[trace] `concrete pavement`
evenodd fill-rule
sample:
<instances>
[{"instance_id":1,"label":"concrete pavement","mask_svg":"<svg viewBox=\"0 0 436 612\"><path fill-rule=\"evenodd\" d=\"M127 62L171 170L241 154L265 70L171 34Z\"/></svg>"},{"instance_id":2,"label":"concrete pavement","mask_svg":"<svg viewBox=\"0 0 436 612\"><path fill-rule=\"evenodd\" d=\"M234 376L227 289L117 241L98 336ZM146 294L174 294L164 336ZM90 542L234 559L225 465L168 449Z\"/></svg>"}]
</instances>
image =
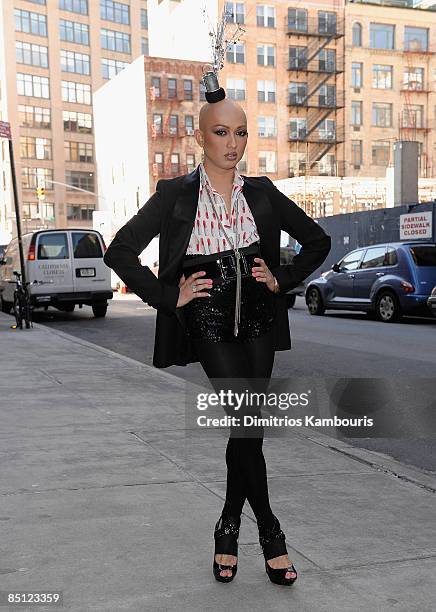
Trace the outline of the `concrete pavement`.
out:
<instances>
[{"instance_id":1,"label":"concrete pavement","mask_svg":"<svg viewBox=\"0 0 436 612\"><path fill-rule=\"evenodd\" d=\"M421 612L433 610L436 594L435 474L408 467L380 453L356 448L309 428L291 429L282 437L264 439L264 452L268 468L271 504L287 537L289 554L300 576L291 588L271 584L265 573L254 515L246 502L240 533L238 575L230 585L217 583L212 576L213 528L223 504L226 484L225 435L194 435L186 429L184 404L185 382L163 370L159 370L40 324L29 330L11 330L12 317L0 313L1 373L0 377L1 503L1 591L63 591L63 609L78 611L256 611L340 612L381 611ZM39 611L58 608L38 605Z\"/></svg>"}]
</instances>

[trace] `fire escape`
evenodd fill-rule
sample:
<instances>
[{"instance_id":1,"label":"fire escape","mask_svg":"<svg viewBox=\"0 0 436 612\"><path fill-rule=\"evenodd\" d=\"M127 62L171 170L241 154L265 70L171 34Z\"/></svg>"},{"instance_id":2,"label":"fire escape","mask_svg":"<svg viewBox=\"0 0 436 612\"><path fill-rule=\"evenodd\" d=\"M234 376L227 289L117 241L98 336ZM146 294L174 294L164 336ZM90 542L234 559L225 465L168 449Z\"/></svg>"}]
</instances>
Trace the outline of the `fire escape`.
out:
<instances>
[{"instance_id":1,"label":"fire escape","mask_svg":"<svg viewBox=\"0 0 436 612\"><path fill-rule=\"evenodd\" d=\"M152 176L156 183L159 178L164 178L173 177L181 174L186 173L186 166L180 165L180 152L179 155L179 164L174 169L171 160L173 152L176 147L176 143L180 143L179 139L192 134L189 130L179 124L180 115L174 111L180 111L180 105L181 99L178 94L166 100L156 95L155 89L152 85L150 88L151 116L151 137L153 145L153 152L162 152L164 157L163 167L153 161L152 164ZM162 124L160 129L154 124L153 117L154 112L162 115ZM171 116L178 116L177 126L171 125Z\"/></svg>"},{"instance_id":2,"label":"fire escape","mask_svg":"<svg viewBox=\"0 0 436 612\"><path fill-rule=\"evenodd\" d=\"M319 11L316 17L309 17L307 9L296 9L288 8L287 30L289 41L289 58L288 71L290 76L289 81L288 104L291 112L289 130L290 151L297 154L298 168L290 168L289 176L300 175L344 175L344 169L338 161L339 145L344 142L344 120L343 116L344 96L343 74L344 70L344 18L335 11ZM328 166L323 159L331 151L334 156L334 163Z\"/></svg>"},{"instance_id":3,"label":"fire escape","mask_svg":"<svg viewBox=\"0 0 436 612\"><path fill-rule=\"evenodd\" d=\"M407 78L404 78L401 91L403 98L403 108L399 115L399 139L417 141L420 147L419 151L420 175L424 177L431 176L431 165L428 154L428 135L431 130L429 123L430 108L429 101L430 88L428 84L431 72L430 60L435 52L424 48L420 39L410 40L403 50L405 58L405 67L407 71ZM418 138L421 133L423 137L423 141ZM425 67L421 66L425 63Z\"/></svg>"}]
</instances>

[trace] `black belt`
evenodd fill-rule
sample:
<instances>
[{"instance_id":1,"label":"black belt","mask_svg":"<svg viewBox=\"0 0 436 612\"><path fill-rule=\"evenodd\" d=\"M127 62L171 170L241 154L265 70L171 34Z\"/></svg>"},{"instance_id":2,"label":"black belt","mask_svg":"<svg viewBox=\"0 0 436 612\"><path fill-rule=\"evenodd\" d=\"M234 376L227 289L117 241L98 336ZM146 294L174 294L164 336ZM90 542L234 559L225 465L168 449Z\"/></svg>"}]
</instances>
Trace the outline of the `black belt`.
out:
<instances>
[{"instance_id":1,"label":"black belt","mask_svg":"<svg viewBox=\"0 0 436 612\"><path fill-rule=\"evenodd\" d=\"M183 264L183 271L186 272L185 276L202 270L206 272L206 278L228 280L236 277L236 259L232 249L218 253L213 253L209 255L186 255ZM252 276L252 271L251 269L253 265L260 265L253 260L260 255L260 246L258 241L248 246L240 248L239 252L241 255L240 261L241 267L241 276Z\"/></svg>"}]
</instances>

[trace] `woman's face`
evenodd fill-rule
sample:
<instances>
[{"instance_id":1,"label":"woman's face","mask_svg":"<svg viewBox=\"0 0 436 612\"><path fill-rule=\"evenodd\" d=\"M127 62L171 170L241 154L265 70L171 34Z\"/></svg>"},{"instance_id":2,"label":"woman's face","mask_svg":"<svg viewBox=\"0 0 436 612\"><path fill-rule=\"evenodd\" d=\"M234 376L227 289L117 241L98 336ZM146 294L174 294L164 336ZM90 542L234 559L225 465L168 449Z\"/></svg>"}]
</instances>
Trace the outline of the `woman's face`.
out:
<instances>
[{"instance_id":1,"label":"woman's face","mask_svg":"<svg viewBox=\"0 0 436 612\"><path fill-rule=\"evenodd\" d=\"M241 159L245 150L248 137L246 116L243 109L229 100L225 100L218 103L208 105L207 109L200 118L200 129L196 135L197 141L203 148L205 161L223 170L234 168Z\"/></svg>"}]
</instances>

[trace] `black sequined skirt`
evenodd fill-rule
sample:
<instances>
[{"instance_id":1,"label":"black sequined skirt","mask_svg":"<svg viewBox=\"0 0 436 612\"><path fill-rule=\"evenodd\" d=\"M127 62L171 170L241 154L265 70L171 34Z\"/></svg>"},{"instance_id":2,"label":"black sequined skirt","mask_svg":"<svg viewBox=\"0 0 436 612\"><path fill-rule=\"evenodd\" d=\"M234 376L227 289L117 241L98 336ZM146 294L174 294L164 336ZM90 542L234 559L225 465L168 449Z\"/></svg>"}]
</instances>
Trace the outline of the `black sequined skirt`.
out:
<instances>
[{"instance_id":1,"label":"black sequined skirt","mask_svg":"<svg viewBox=\"0 0 436 612\"><path fill-rule=\"evenodd\" d=\"M211 289L203 290L209 293L211 297L195 297L183 307L188 335L194 339L216 342L239 342L258 337L269 331L273 327L275 316L276 302L274 293L269 290L264 282L258 281L251 274L251 265L248 274L241 277L241 303L240 318L237 337L234 333L235 300L236 290L236 277L225 280L221 278L214 279ZM195 256L195 262L201 263L202 255ZM255 261L252 265L258 265ZM186 279L189 274L185 273ZM260 252L256 256L260 256Z\"/></svg>"}]
</instances>

